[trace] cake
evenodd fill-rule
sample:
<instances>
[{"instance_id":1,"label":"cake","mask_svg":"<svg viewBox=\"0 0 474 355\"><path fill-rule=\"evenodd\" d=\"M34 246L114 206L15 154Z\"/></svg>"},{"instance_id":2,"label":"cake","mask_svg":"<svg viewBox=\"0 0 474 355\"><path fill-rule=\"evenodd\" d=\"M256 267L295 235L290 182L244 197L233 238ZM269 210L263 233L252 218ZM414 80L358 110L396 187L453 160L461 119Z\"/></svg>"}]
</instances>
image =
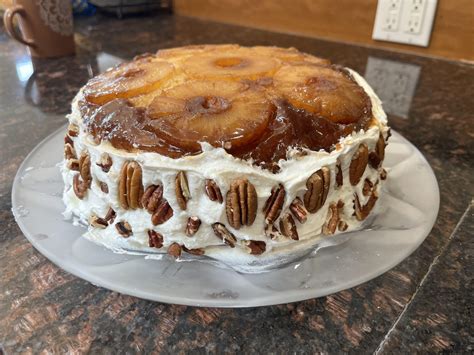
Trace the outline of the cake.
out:
<instances>
[{"instance_id":1,"label":"cake","mask_svg":"<svg viewBox=\"0 0 474 355\"><path fill-rule=\"evenodd\" d=\"M360 229L377 204L386 172L382 166L389 129L380 101L365 80L353 70L332 64L327 60L303 53L293 48L263 47L243 47L236 45L202 45L161 50L154 54L144 54L92 78L79 92L73 101L64 146L64 159L61 169L65 185L63 197L67 214L87 224L86 238L115 251L164 256L177 259L214 260L244 272L257 272L275 267L304 256L323 241L345 232Z\"/></svg>"}]
</instances>

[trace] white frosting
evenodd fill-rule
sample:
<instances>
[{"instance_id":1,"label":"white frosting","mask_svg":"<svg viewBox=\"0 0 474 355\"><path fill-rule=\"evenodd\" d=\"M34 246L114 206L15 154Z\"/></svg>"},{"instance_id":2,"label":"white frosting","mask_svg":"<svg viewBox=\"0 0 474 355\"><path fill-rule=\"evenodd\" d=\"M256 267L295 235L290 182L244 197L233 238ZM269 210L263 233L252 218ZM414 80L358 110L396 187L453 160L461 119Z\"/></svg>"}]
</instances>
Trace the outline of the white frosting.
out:
<instances>
[{"instance_id":1,"label":"white frosting","mask_svg":"<svg viewBox=\"0 0 474 355\"><path fill-rule=\"evenodd\" d=\"M90 227L85 237L116 251L129 250L164 252L171 243L176 242L189 248L206 248L206 255L234 265L247 265L257 258L271 264L278 255L294 255L310 249L322 239L332 236L321 236L321 229L326 220L329 205L340 200L344 202L344 218L351 231L360 227L360 222L352 216L354 192L358 193L362 204L368 199L361 194L362 184L366 177L373 181L378 180L378 171L371 168L366 169L359 185L354 187L349 184L349 167L352 156L361 143L367 144L369 151L373 151L380 133L387 134L387 120L379 99L363 78L353 71L349 71L357 83L362 86L371 99L373 116L378 123L367 130L356 132L340 140L338 149L329 153L324 151L307 151L307 155L294 157L280 162L281 171L276 174L254 166L249 162L234 157L221 148L215 148L207 144L202 144L203 154L174 159L151 152L132 153L115 149L108 141L95 146L88 135L82 130L74 141L74 146L78 156L83 149L87 149L91 157L92 186L83 200L78 199L71 186L73 177L77 172L67 169L64 163L61 169L65 184L63 200L66 206L65 215L74 215L86 222L92 214L104 217L110 205L117 213L116 221L129 221L134 234L128 238L121 237L113 226L103 229ZM284 238L274 241L264 235L264 216L261 210L270 194L272 187L281 182L285 187L286 195L283 211L287 210L291 202L296 196L303 197L308 177L323 166L329 167L331 172L331 186L325 205L316 214L309 214L307 222L302 224L296 221L299 237L299 242ZM120 207L118 199L118 179L123 162L131 160L139 162L143 171L143 185L160 184L164 187L163 197L169 202L174 212L173 217L161 225L152 226L151 216L145 209L125 210ZM224 197L233 179L245 177L255 186L258 197L258 213L254 224L236 230L228 225L225 210L225 203L220 204L210 200L204 191L204 179L213 179L219 186ZM243 248L229 248L213 232L211 225L216 222L222 222L240 240L262 240L266 242L266 252L259 256L248 255ZM182 211L178 206L174 189L175 175L180 171L186 172L192 198L188 201L186 210ZM203 223L194 237L188 237L183 233L189 216L198 216ZM160 249L148 247L147 229L152 229L164 235L164 247ZM104 151L112 157L113 165L107 174L96 163ZM335 190L335 163L339 157L345 182L341 188ZM78 99L82 96L81 91L73 102L72 112L68 117L69 121L81 125L81 119L78 107ZM101 191L97 181L107 182L109 190L108 195Z\"/></svg>"}]
</instances>

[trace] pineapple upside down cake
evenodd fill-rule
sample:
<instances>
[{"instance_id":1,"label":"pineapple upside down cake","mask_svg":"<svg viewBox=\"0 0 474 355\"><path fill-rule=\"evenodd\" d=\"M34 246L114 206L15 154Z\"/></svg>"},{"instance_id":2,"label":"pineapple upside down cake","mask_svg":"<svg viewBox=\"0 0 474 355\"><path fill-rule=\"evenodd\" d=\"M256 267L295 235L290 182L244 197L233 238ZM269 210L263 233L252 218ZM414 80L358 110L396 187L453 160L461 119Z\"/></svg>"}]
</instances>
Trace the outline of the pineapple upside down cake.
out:
<instances>
[{"instance_id":1,"label":"pineapple upside down cake","mask_svg":"<svg viewBox=\"0 0 474 355\"><path fill-rule=\"evenodd\" d=\"M363 78L353 71L292 48L264 47L243 47L236 45L203 45L169 49L139 56L130 62L121 64L91 79L79 92L73 101L64 147L65 158L61 168L65 184L63 198L68 216L74 216L89 226L85 238L116 251L126 252L165 253L179 259L184 252L199 258L213 258L244 272L256 272L289 262L308 253L321 241L343 232L360 228L376 205L386 173L382 166L389 129L380 101Z\"/></svg>"}]
</instances>

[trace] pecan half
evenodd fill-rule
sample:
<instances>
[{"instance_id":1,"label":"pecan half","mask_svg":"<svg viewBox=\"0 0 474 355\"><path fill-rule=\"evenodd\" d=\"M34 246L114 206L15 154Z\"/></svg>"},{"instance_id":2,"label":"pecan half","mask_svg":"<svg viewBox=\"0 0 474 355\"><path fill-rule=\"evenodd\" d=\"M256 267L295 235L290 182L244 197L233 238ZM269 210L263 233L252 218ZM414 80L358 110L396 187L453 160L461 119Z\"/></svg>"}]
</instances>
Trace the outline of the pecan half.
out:
<instances>
[{"instance_id":1,"label":"pecan half","mask_svg":"<svg viewBox=\"0 0 474 355\"><path fill-rule=\"evenodd\" d=\"M160 185L151 185L149 186L148 186L143 195L141 199L141 203L142 207L146 209L149 213L154 213L158 207L158 206L162 199L163 193L163 187Z\"/></svg>"},{"instance_id":2,"label":"pecan half","mask_svg":"<svg viewBox=\"0 0 474 355\"><path fill-rule=\"evenodd\" d=\"M81 181L79 172L73 176L73 190L75 194L78 198L82 200L85 196L88 189L88 187L86 183L83 182L85 181Z\"/></svg>"},{"instance_id":3,"label":"pecan half","mask_svg":"<svg viewBox=\"0 0 474 355\"><path fill-rule=\"evenodd\" d=\"M211 201L217 201L218 203L222 203L223 199L220 188L219 187L215 181L211 179L206 179L205 182L205 191L207 195Z\"/></svg>"},{"instance_id":4,"label":"pecan half","mask_svg":"<svg viewBox=\"0 0 474 355\"><path fill-rule=\"evenodd\" d=\"M68 126L67 130L67 134L71 137L77 137L79 133L79 128L76 124L72 123L71 122Z\"/></svg>"},{"instance_id":5,"label":"pecan half","mask_svg":"<svg viewBox=\"0 0 474 355\"><path fill-rule=\"evenodd\" d=\"M246 240L242 242L246 248L246 250L249 254L254 255L259 255L265 252L266 248L266 244L264 241Z\"/></svg>"},{"instance_id":6,"label":"pecan half","mask_svg":"<svg viewBox=\"0 0 474 355\"><path fill-rule=\"evenodd\" d=\"M188 218L187 225L185 230L185 234L189 237L194 235L198 230L201 224L201 220L196 216L192 216Z\"/></svg>"},{"instance_id":7,"label":"pecan half","mask_svg":"<svg viewBox=\"0 0 474 355\"><path fill-rule=\"evenodd\" d=\"M106 193L107 194L109 193L109 189L107 184L105 182L99 181L98 182L99 186L102 192Z\"/></svg>"},{"instance_id":8,"label":"pecan half","mask_svg":"<svg viewBox=\"0 0 474 355\"><path fill-rule=\"evenodd\" d=\"M205 254L205 250L201 248L189 249L183 245L182 248L182 250L190 254L195 255L203 255Z\"/></svg>"},{"instance_id":9,"label":"pecan half","mask_svg":"<svg viewBox=\"0 0 474 355\"><path fill-rule=\"evenodd\" d=\"M286 237L294 240L298 240L299 238L296 225L292 216L288 213L285 213L280 220L280 230L282 234Z\"/></svg>"},{"instance_id":10,"label":"pecan half","mask_svg":"<svg viewBox=\"0 0 474 355\"><path fill-rule=\"evenodd\" d=\"M375 147L375 151L369 153L369 162L371 166L375 169L379 167L381 163L384 159L385 153L385 142L384 138L382 134L381 133Z\"/></svg>"},{"instance_id":11,"label":"pecan half","mask_svg":"<svg viewBox=\"0 0 474 355\"><path fill-rule=\"evenodd\" d=\"M92 181L91 170L91 163L90 156L85 150L81 155L79 159L79 172L83 182L88 186L86 187L90 187Z\"/></svg>"},{"instance_id":12,"label":"pecan half","mask_svg":"<svg viewBox=\"0 0 474 355\"><path fill-rule=\"evenodd\" d=\"M148 241L149 247L160 248L163 246L163 236L159 233L153 230L149 230L147 231L148 237Z\"/></svg>"},{"instance_id":13,"label":"pecan half","mask_svg":"<svg viewBox=\"0 0 474 355\"><path fill-rule=\"evenodd\" d=\"M336 165L336 185L337 187L341 187L343 184L343 175L342 170L341 163L338 158Z\"/></svg>"},{"instance_id":14,"label":"pecan half","mask_svg":"<svg viewBox=\"0 0 474 355\"><path fill-rule=\"evenodd\" d=\"M79 160L77 159L71 159L67 161L67 166L70 170L79 171Z\"/></svg>"},{"instance_id":15,"label":"pecan half","mask_svg":"<svg viewBox=\"0 0 474 355\"><path fill-rule=\"evenodd\" d=\"M304 206L303 201L298 197L296 197L291 204L289 208L294 217L302 224L306 222L307 218L308 212Z\"/></svg>"},{"instance_id":16,"label":"pecan half","mask_svg":"<svg viewBox=\"0 0 474 355\"><path fill-rule=\"evenodd\" d=\"M282 184L280 184L272 188L270 197L267 200L264 206L263 211L265 215L265 221L267 224L271 224L277 220L281 212L283 206L286 193L284 188Z\"/></svg>"},{"instance_id":17,"label":"pecan half","mask_svg":"<svg viewBox=\"0 0 474 355\"><path fill-rule=\"evenodd\" d=\"M233 228L238 229L244 225L251 226L256 218L257 210L257 194L254 186L246 179L237 179L232 182L229 190L226 196L226 213L229 223Z\"/></svg>"},{"instance_id":18,"label":"pecan half","mask_svg":"<svg viewBox=\"0 0 474 355\"><path fill-rule=\"evenodd\" d=\"M378 198L378 194L376 190L374 189L369 197L368 201L365 205L361 205L359 198L359 197L356 192L354 195L355 198L354 203L354 209L355 215L357 220L361 221L367 218L370 213L375 205L376 202Z\"/></svg>"},{"instance_id":19,"label":"pecan half","mask_svg":"<svg viewBox=\"0 0 474 355\"><path fill-rule=\"evenodd\" d=\"M107 172L105 173L109 172L112 165L113 164L112 159L109 154L105 153L102 153L99 162L96 162L96 165L100 167L101 167L102 171Z\"/></svg>"},{"instance_id":20,"label":"pecan half","mask_svg":"<svg viewBox=\"0 0 474 355\"><path fill-rule=\"evenodd\" d=\"M92 215L89 220L90 225L96 228L98 228L105 229L107 226L108 228L108 222L103 218L99 217L96 215Z\"/></svg>"},{"instance_id":21,"label":"pecan half","mask_svg":"<svg viewBox=\"0 0 474 355\"><path fill-rule=\"evenodd\" d=\"M119 200L122 208L127 209L135 209L141 207L141 198L143 194L142 175L142 170L139 164L133 161L129 162L125 162L122 167L120 174L119 183Z\"/></svg>"},{"instance_id":22,"label":"pecan half","mask_svg":"<svg viewBox=\"0 0 474 355\"><path fill-rule=\"evenodd\" d=\"M177 201L179 206L182 210L186 210L187 201L191 199L187 178L185 172L181 171L176 175L175 182L175 190Z\"/></svg>"},{"instance_id":23,"label":"pecan half","mask_svg":"<svg viewBox=\"0 0 474 355\"><path fill-rule=\"evenodd\" d=\"M127 199L128 205L131 209L135 209L142 206L140 204L141 197L143 193L142 176L142 170L139 164L135 162L128 163L127 174Z\"/></svg>"},{"instance_id":24,"label":"pecan half","mask_svg":"<svg viewBox=\"0 0 474 355\"><path fill-rule=\"evenodd\" d=\"M155 211L152 215L151 220L153 225L157 225L162 224L168 220L173 216L173 210L169 204L166 200L162 199L158 205Z\"/></svg>"},{"instance_id":25,"label":"pecan half","mask_svg":"<svg viewBox=\"0 0 474 355\"><path fill-rule=\"evenodd\" d=\"M64 148L64 155L65 159L69 160L72 159L77 159L75 149L74 151L73 145L72 145L69 143L65 143Z\"/></svg>"},{"instance_id":26,"label":"pecan half","mask_svg":"<svg viewBox=\"0 0 474 355\"><path fill-rule=\"evenodd\" d=\"M306 183L307 190L304 196L304 204L307 210L311 213L316 213L324 204L326 200L329 190L330 182L330 170L326 167L324 167L319 170L311 175L308 179Z\"/></svg>"},{"instance_id":27,"label":"pecan half","mask_svg":"<svg viewBox=\"0 0 474 355\"><path fill-rule=\"evenodd\" d=\"M338 224L338 230L342 232L342 231L346 231L348 227L348 224L344 221L340 220Z\"/></svg>"},{"instance_id":28,"label":"pecan half","mask_svg":"<svg viewBox=\"0 0 474 355\"><path fill-rule=\"evenodd\" d=\"M326 222L325 223L322 228L322 230L323 234L327 235L331 235L335 233L338 226L341 221L340 218L341 211L340 211L344 205L342 201L340 200L339 199L338 203L331 203L328 209L328 213Z\"/></svg>"},{"instance_id":29,"label":"pecan half","mask_svg":"<svg viewBox=\"0 0 474 355\"><path fill-rule=\"evenodd\" d=\"M217 223L212 224L212 227L214 232L216 236L220 239L226 244L230 246L232 248L234 248L237 241L236 237L221 223L217 222Z\"/></svg>"},{"instance_id":30,"label":"pecan half","mask_svg":"<svg viewBox=\"0 0 474 355\"><path fill-rule=\"evenodd\" d=\"M353 156L350 165L349 169L349 173L350 183L354 186L358 184L367 166L368 162L368 149L367 145L363 143L358 148L356 152Z\"/></svg>"},{"instance_id":31,"label":"pecan half","mask_svg":"<svg viewBox=\"0 0 474 355\"><path fill-rule=\"evenodd\" d=\"M121 222L119 222L115 224L115 226L118 232L122 237L127 238L131 236L133 234L132 229L129 223L125 221Z\"/></svg>"},{"instance_id":32,"label":"pecan half","mask_svg":"<svg viewBox=\"0 0 474 355\"><path fill-rule=\"evenodd\" d=\"M115 219L116 215L116 213L110 206L104 218L109 224L112 224Z\"/></svg>"},{"instance_id":33,"label":"pecan half","mask_svg":"<svg viewBox=\"0 0 474 355\"><path fill-rule=\"evenodd\" d=\"M67 144L71 144L69 145L74 146L74 143L70 136L66 135L65 135L64 139L64 143Z\"/></svg>"},{"instance_id":34,"label":"pecan half","mask_svg":"<svg viewBox=\"0 0 474 355\"><path fill-rule=\"evenodd\" d=\"M373 184L367 177L364 181L364 183L363 187L362 192L364 196L368 196L371 192L373 188Z\"/></svg>"},{"instance_id":35,"label":"pecan half","mask_svg":"<svg viewBox=\"0 0 474 355\"><path fill-rule=\"evenodd\" d=\"M273 240L276 240L283 236L282 235L278 229L274 224L267 224L266 226L265 224L264 232L265 236Z\"/></svg>"},{"instance_id":36,"label":"pecan half","mask_svg":"<svg viewBox=\"0 0 474 355\"><path fill-rule=\"evenodd\" d=\"M175 258L179 258L181 255L182 251L182 247L177 243L173 243L168 247L167 254Z\"/></svg>"}]
</instances>

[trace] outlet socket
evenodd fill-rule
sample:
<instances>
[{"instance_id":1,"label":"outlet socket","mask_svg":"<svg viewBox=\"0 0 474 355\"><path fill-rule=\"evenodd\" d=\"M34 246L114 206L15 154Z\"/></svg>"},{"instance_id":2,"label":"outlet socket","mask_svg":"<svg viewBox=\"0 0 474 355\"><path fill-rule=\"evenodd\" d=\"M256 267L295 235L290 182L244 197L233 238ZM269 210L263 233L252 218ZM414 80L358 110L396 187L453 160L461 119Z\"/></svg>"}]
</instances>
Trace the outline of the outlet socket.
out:
<instances>
[{"instance_id":1,"label":"outlet socket","mask_svg":"<svg viewBox=\"0 0 474 355\"><path fill-rule=\"evenodd\" d=\"M372 37L373 39L422 46L426 47L429 43L437 5L437 0L378 0L378 4Z\"/></svg>"}]
</instances>

